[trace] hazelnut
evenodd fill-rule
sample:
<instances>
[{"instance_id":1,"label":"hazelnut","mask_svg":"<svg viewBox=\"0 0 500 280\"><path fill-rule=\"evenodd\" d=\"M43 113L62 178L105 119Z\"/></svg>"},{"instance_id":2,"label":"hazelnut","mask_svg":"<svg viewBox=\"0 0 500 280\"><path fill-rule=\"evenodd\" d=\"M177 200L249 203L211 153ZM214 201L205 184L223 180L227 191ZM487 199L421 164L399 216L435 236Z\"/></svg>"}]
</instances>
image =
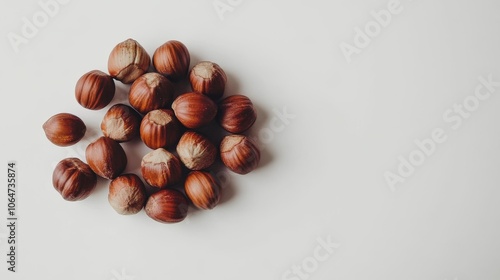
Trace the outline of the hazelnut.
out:
<instances>
[{"instance_id":1,"label":"hazelnut","mask_svg":"<svg viewBox=\"0 0 500 280\"><path fill-rule=\"evenodd\" d=\"M127 158L125 152L119 143L110 138L102 136L87 146L85 154L87 162L92 170L98 175L107 179L114 179L122 173L126 167L127 163Z\"/></svg>"},{"instance_id":2,"label":"hazelnut","mask_svg":"<svg viewBox=\"0 0 500 280\"><path fill-rule=\"evenodd\" d=\"M145 114L153 110L168 107L172 101L174 92L173 84L165 77L157 73L145 73L134 81L130 88L129 97L129 104L142 114Z\"/></svg>"},{"instance_id":3,"label":"hazelnut","mask_svg":"<svg viewBox=\"0 0 500 280\"><path fill-rule=\"evenodd\" d=\"M86 126L82 120L78 117L74 115L67 113L60 113L53 116L46 121L42 126L46 136L53 144L60 146L69 146L74 144L81 140L84 136L86 131Z\"/></svg>"},{"instance_id":4,"label":"hazelnut","mask_svg":"<svg viewBox=\"0 0 500 280\"><path fill-rule=\"evenodd\" d=\"M172 108L174 111L177 118L182 124L188 128L195 129L205 125L212 121L215 117L217 113L217 106L211 99L204 95L197 93L192 92L183 94L176 98L172 104Z\"/></svg>"},{"instance_id":5,"label":"hazelnut","mask_svg":"<svg viewBox=\"0 0 500 280\"><path fill-rule=\"evenodd\" d=\"M176 223L181 221L185 219L187 215L188 211L188 201L184 195L180 192L176 190L170 189L165 189L151 195L148 199L145 207L145 211L148 216L155 220L159 222L166 223Z\"/></svg>"},{"instance_id":6,"label":"hazelnut","mask_svg":"<svg viewBox=\"0 0 500 280\"><path fill-rule=\"evenodd\" d=\"M184 133L180 139L176 149L180 159L184 164L188 168L192 170L201 170L207 168L213 164L216 158L217 154L217 150L215 146L207 139L199 133L189 131Z\"/></svg>"},{"instance_id":7,"label":"hazelnut","mask_svg":"<svg viewBox=\"0 0 500 280\"><path fill-rule=\"evenodd\" d=\"M142 120L140 126L140 136L142 140L149 148L154 149L172 146L176 144L180 136L180 126L172 110L168 109L157 109L146 114Z\"/></svg>"},{"instance_id":8,"label":"hazelnut","mask_svg":"<svg viewBox=\"0 0 500 280\"><path fill-rule=\"evenodd\" d=\"M187 76L189 68L190 62L190 55L188 50L184 44L178 41L172 40L167 42L162 45L154 52L153 57L153 63L156 71L165 76L173 82L179 81Z\"/></svg>"},{"instance_id":9,"label":"hazelnut","mask_svg":"<svg viewBox=\"0 0 500 280\"><path fill-rule=\"evenodd\" d=\"M199 63L192 68L190 72L189 78L192 89L196 92L206 95L212 99L216 100L223 96L227 79L227 78L225 73L219 65L215 63L207 61L204 61Z\"/></svg>"},{"instance_id":10,"label":"hazelnut","mask_svg":"<svg viewBox=\"0 0 500 280\"><path fill-rule=\"evenodd\" d=\"M108 61L108 70L110 75L114 78L126 84L129 84L145 73L148 69L150 64L150 57L144 48L136 41L132 39L128 39L116 45L111 52Z\"/></svg>"},{"instance_id":11,"label":"hazelnut","mask_svg":"<svg viewBox=\"0 0 500 280\"><path fill-rule=\"evenodd\" d=\"M160 148L150 152L144 156L141 162L141 172L144 179L151 186L158 188L163 188L180 182L182 178L182 170L180 160L173 154L162 148Z\"/></svg>"},{"instance_id":12,"label":"hazelnut","mask_svg":"<svg viewBox=\"0 0 500 280\"><path fill-rule=\"evenodd\" d=\"M96 175L89 166L77 158L67 158L60 161L56 166L54 170L52 179L54 188L58 191L65 200L74 201L82 200L88 197L97 185L97 179Z\"/></svg>"},{"instance_id":13,"label":"hazelnut","mask_svg":"<svg viewBox=\"0 0 500 280\"><path fill-rule=\"evenodd\" d=\"M139 129L141 121L141 117L134 109L129 106L122 104L116 104L111 107L104 116L101 124L101 128L103 135L112 139L118 142L124 142L129 141L136 137L139 133Z\"/></svg>"},{"instance_id":14,"label":"hazelnut","mask_svg":"<svg viewBox=\"0 0 500 280\"><path fill-rule=\"evenodd\" d=\"M243 135L229 135L224 137L221 143L220 148L220 153L221 159L225 166L227 167L232 171L239 174L246 174L250 172L256 168L260 160L260 152L258 148L254 142L249 138Z\"/></svg>"},{"instance_id":15,"label":"hazelnut","mask_svg":"<svg viewBox=\"0 0 500 280\"><path fill-rule=\"evenodd\" d=\"M76 85L75 92L75 97L79 104L88 109L94 110L98 110L103 108L107 106L112 100L114 96L115 92L115 85L113 80L110 76L103 72L98 70L93 70L83 75L78 81Z\"/></svg>"},{"instance_id":16,"label":"hazelnut","mask_svg":"<svg viewBox=\"0 0 500 280\"><path fill-rule=\"evenodd\" d=\"M114 210L121 215L129 215L138 213L145 205L147 195L144 184L138 176L134 174L125 174L119 176L111 181L109 185L108 201Z\"/></svg>"},{"instance_id":17,"label":"hazelnut","mask_svg":"<svg viewBox=\"0 0 500 280\"><path fill-rule=\"evenodd\" d=\"M196 207L202 209L208 210L214 208L219 202L221 194L219 185L211 174L207 172L198 171L194 171L189 173L186 179L185 184L185 190L186 194Z\"/></svg>"},{"instance_id":18,"label":"hazelnut","mask_svg":"<svg viewBox=\"0 0 500 280\"><path fill-rule=\"evenodd\" d=\"M256 120L256 113L254 109L253 105L250 99L243 95L232 95L224 99L219 103L217 119L219 123L226 131L237 134L241 133L249 129L253 125Z\"/></svg>"}]
</instances>

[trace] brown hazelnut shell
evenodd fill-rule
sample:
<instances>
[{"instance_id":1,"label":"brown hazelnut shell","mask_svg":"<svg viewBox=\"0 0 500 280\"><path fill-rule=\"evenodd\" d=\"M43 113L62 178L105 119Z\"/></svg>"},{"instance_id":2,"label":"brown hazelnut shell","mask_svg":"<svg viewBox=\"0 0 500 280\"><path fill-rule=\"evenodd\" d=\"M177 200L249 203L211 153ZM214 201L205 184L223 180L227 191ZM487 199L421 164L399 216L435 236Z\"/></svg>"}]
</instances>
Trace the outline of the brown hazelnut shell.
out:
<instances>
[{"instance_id":1,"label":"brown hazelnut shell","mask_svg":"<svg viewBox=\"0 0 500 280\"><path fill-rule=\"evenodd\" d=\"M168 107L171 103L173 99L174 89L173 84L165 77L157 73L151 72L143 75L134 81L130 88L129 97L129 104L142 114L145 114L153 110Z\"/></svg>"},{"instance_id":2,"label":"brown hazelnut shell","mask_svg":"<svg viewBox=\"0 0 500 280\"><path fill-rule=\"evenodd\" d=\"M187 177L185 183L185 192L188 197L196 207L202 209L207 210L212 209L219 203L221 195L221 188L215 179L210 173L201 171L192 171Z\"/></svg>"},{"instance_id":3,"label":"brown hazelnut shell","mask_svg":"<svg viewBox=\"0 0 500 280\"><path fill-rule=\"evenodd\" d=\"M217 148L204 136L196 132L188 131L183 134L178 143L176 149L180 159L187 168L193 170L200 170L205 169L209 167L213 164L216 159L217 155Z\"/></svg>"},{"instance_id":4,"label":"brown hazelnut shell","mask_svg":"<svg viewBox=\"0 0 500 280\"><path fill-rule=\"evenodd\" d=\"M185 219L187 215L188 211L188 201L184 195L180 192L176 190L170 189L165 189L157 192L151 195L148 199L145 207L145 211L148 216L155 220L159 222L166 223L176 223L181 221Z\"/></svg>"},{"instance_id":5,"label":"brown hazelnut shell","mask_svg":"<svg viewBox=\"0 0 500 280\"><path fill-rule=\"evenodd\" d=\"M172 104L172 108L177 118L185 127L193 129L199 128L211 122L215 117L217 113L217 106L211 99L204 95L198 93L192 92L183 94L177 97Z\"/></svg>"},{"instance_id":6,"label":"brown hazelnut shell","mask_svg":"<svg viewBox=\"0 0 500 280\"><path fill-rule=\"evenodd\" d=\"M108 70L110 75L114 78L126 84L132 83L147 71L150 65L150 57L144 48L135 40L131 39L127 39L114 47L111 52L108 59Z\"/></svg>"},{"instance_id":7,"label":"brown hazelnut shell","mask_svg":"<svg viewBox=\"0 0 500 280\"><path fill-rule=\"evenodd\" d=\"M153 187L158 188L162 188L176 184L180 182L182 178L182 169L180 160L173 154L162 148L160 148L150 152L143 157L141 163L141 172L144 180Z\"/></svg>"},{"instance_id":8,"label":"brown hazelnut shell","mask_svg":"<svg viewBox=\"0 0 500 280\"><path fill-rule=\"evenodd\" d=\"M115 92L115 85L112 77L101 71L97 70L93 70L83 75L78 81L75 88L75 97L79 104L88 109L94 110L98 110L103 108L107 106L112 100L114 96Z\"/></svg>"},{"instance_id":9,"label":"brown hazelnut shell","mask_svg":"<svg viewBox=\"0 0 500 280\"><path fill-rule=\"evenodd\" d=\"M65 200L70 201L78 201L87 198L95 188L97 183L97 177L90 167L79 159L77 158L67 158L60 161L56 166L53 172L52 180L54 188L58 191Z\"/></svg>"},{"instance_id":10,"label":"brown hazelnut shell","mask_svg":"<svg viewBox=\"0 0 500 280\"><path fill-rule=\"evenodd\" d=\"M242 95L233 95L225 98L219 103L218 110L217 120L220 125L227 131L231 133L237 134L242 133L247 130L255 123L257 116L253 104L250 99L246 96Z\"/></svg>"},{"instance_id":11,"label":"brown hazelnut shell","mask_svg":"<svg viewBox=\"0 0 500 280\"><path fill-rule=\"evenodd\" d=\"M225 136L221 142L220 149L220 153L221 159L225 166L229 168L232 171L239 174L246 174L250 172L255 169L258 165L260 160L260 152L256 144L249 138L243 135L229 135Z\"/></svg>"},{"instance_id":12,"label":"brown hazelnut shell","mask_svg":"<svg viewBox=\"0 0 500 280\"><path fill-rule=\"evenodd\" d=\"M115 104L105 114L101 123L101 128L103 135L112 139L118 142L125 142L129 141L133 139L139 135L139 129L141 121L141 117L132 107L122 104Z\"/></svg>"},{"instance_id":13,"label":"brown hazelnut shell","mask_svg":"<svg viewBox=\"0 0 500 280\"><path fill-rule=\"evenodd\" d=\"M86 156L86 160L92 170L101 177L108 179L114 179L122 173L126 167L127 163L127 157L124 150L118 142L110 138L102 136L87 146L85 154Z\"/></svg>"},{"instance_id":14,"label":"brown hazelnut shell","mask_svg":"<svg viewBox=\"0 0 500 280\"><path fill-rule=\"evenodd\" d=\"M146 114L142 120L140 126L140 136L145 145L152 149L155 149L169 147L175 145L179 140L181 127L172 110L168 109L156 109Z\"/></svg>"},{"instance_id":15,"label":"brown hazelnut shell","mask_svg":"<svg viewBox=\"0 0 500 280\"><path fill-rule=\"evenodd\" d=\"M141 211L145 204L147 196L144 184L138 176L134 174L123 174L112 180L109 185L108 201L114 210L121 215L130 215L135 214Z\"/></svg>"},{"instance_id":16,"label":"brown hazelnut shell","mask_svg":"<svg viewBox=\"0 0 500 280\"><path fill-rule=\"evenodd\" d=\"M157 72L163 75L173 82L177 82L186 77L188 73L189 69L190 61L190 56L189 52L187 48L184 44L176 40L172 40L167 42L157 48L153 55L153 64Z\"/></svg>"},{"instance_id":17,"label":"brown hazelnut shell","mask_svg":"<svg viewBox=\"0 0 500 280\"><path fill-rule=\"evenodd\" d=\"M50 118L44 123L42 127L48 140L54 144L58 146L68 146L73 145L80 141L84 137L86 130L86 126L82 120L78 117L72 114L66 113L60 113L55 115Z\"/></svg>"},{"instance_id":18,"label":"brown hazelnut shell","mask_svg":"<svg viewBox=\"0 0 500 280\"><path fill-rule=\"evenodd\" d=\"M208 61L202 61L193 67L190 72L189 77L190 83L193 91L203 94L209 97L214 100L216 100L223 96L227 80L227 76L223 70L218 64Z\"/></svg>"}]
</instances>

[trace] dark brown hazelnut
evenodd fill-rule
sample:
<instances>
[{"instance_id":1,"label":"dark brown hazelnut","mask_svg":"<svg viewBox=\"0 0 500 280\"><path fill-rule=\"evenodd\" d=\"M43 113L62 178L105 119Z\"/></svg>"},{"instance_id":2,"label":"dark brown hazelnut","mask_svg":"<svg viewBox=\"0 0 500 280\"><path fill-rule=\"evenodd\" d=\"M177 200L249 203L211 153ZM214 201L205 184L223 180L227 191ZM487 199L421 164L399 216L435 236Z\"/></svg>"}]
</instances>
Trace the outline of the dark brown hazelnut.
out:
<instances>
[{"instance_id":1,"label":"dark brown hazelnut","mask_svg":"<svg viewBox=\"0 0 500 280\"><path fill-rule=\"evenodd\" d=\"M164 189L153 194L149 197L146 204L145 209L146 214L153 219L159 222L166 223L175 223L180 222L186 218L188 211L188 201L184 195L180 192L176 190L170 189Z\"/></svg>"},{"instance_id":2,"label":"dark brown hazelnut","mask_svg":"<svg viewBox=\"0 0 500 280\"><path fill-rule=\"evenodd\" d=\"M160 148L150 152L144 156L141 162L141 172L144 179L151 186L158 188L162 188L176 184L180 182L182 178L182 170L180 160L173 154L162 148Z\"/></svg>"},{"instance_id":3,"label":"dark brown hazelnut","mask_svg":"<svg viewBox=\"0 0 500 280\"><path fill-rule=\"evenodd\" d=\"M74 115L67 113L60 113L53 116L46 121L42 126L46 136L53 144L60 146L69 146L74 144L80 141L84 137L86 130L86 126L82 120L78 117Z\"/></svg>"},{"instance_id":4,"label":"dark brown hazelnut","mask_svg":"<svg viewBox=\"0 0 500 280\"><path fill-rule=\"evenodd\" d=\"M140 130L140 136L142 140L149 148L153 149L169 147L175 145L179 139L180 135L180 126L172 110L168 109L159 109L148 112L141 121Z\"/></svg>"},{"instance_id":5,"label":"dark brown hazelnut","mask_svg":"<svg viewBox=\"0 0 500 280\"><path fill-rule=\"evenodd\" d=\"M185 183L185 190L186 194L196 207L207 210L212 209L219 203L221 194L221 189L220 185L216 182L215 178L208 172L196 171L192 171L187 177Z\"/></svg>"},{"instance_id":6,"label":"dark brown hazelnut","mask_svg":"<svg viewBox=\"0 0 500 280\"><path fill-rule=\"evenodd\" d=\"M258 165L260 160L260 152L258 148L254 142L249 138L243 135L229 135L224 137L221 143L220 148L220 153L221 159L225 166L229 168L232 171L239 174L246 174L250 172L255 169Z\"/></svg>"},{"instance_id":7,"label":"dark brown hazelnut","mask_svg":"<svg viewBox=\"0 0 500 280\"><path fill-rule=\"evenodd\" d=\"M102 136L87 146L85 154L87 162L92 170L98 175L107 179L114 179L122 173L126 167L127 163L127 158L125 152L119 143L107 137Z\"/></svg>"},{"instance_id":8,"label":"dark brown hazelnut","mask_svg":"<svg viewBox=\"0 0 500 280\"><path fill-rule=\"evenodd\" d=\"M206 95L212 99L216 100L223 96L227 79L226 74L218 64L208 61L204 61L199 63L192 68L190 72L189 78L192 89L196 92Z\"/></svg>"},{"instance_id":9,"label":"dark brown hazelnut","mask_svg":"<svg viewBox=\"0 0 500 280\"><path fill-rule=\"evenodd\" d=\"M185 127L193 129L199 128L211 122L215 117L217 113L217 106L211 99L204 95L197 93L191 92L193 93L186 93L181 95L174 100L172 107L177 118Z\"/></svg>"},{"instance_id":10,"label":"dark brown hazelnut","mask_svg":"<svg viewBox=\"0 0 500 280\"><path fill-rule=\"evenodd\" d=\"M53 174L52 179L54 188L58 191L65 200L74 201L82 200L88 197L95 188L97 183L97 179L96 175L89 166L77 158L67 158L60 161L55 168Z\"/></svg>"},{"instance_id":11,"label":"dark brown hazelnut","mask_svg":"<svg viewBox=\"0 0 500 280\"><path fill-rule=\"evenodd\" d=\"M233 95L223 99L219 104L218 111L217 119L219 123L226 131L237 134L241 133L247 130L255 123L256 119L256 113L254 109L253 105L250 99L243 95Z\"/></svg>"},{"instance_id":12,"label":"dark brown hazelnut","mask_svg":"<svg viewBox=\"0 0 500 280\"><path fill-rule=\"evenodd\" d=\"M108 61L108 70L110 75L114 78L126 84L129 84L133 82L147 71L150 65L150 57L144 48L136 41L132 39L128 39L116 45L111 52Z\"/></svg>"},{"instance_id":13,"label":"dark brown hazelnut","mask_svg":"<svg viewBox=\"0 0 500 280\"><path fill-rule=\"evenodd\" d=\"M103 108L107 106L112 100L114 96L115 92L115 85L113 80L110 76L103 72L98 70L93 70L83 75L78 81L76 85L75 92L75 97L79 104L88 109L94 110L98 110Z\"/></svg>"},{"instance_id":14,"label":"dark brown hazelnut","mask_svg":"<svg viewBox=\"0 0 500 280\"><path fill-rule=\"evenodd\" d=\"M129 104L142 114L145 114L156 109L165 108L170 105L173 99L174 89L173 84L165 77L157 73L145 73L133 82L130 88L129 97Z\"/></svg>"},{"instance_id":15,"label":"dark brown hazelnut","mask_svg":"<svg viewBox=\"0 0 500 280\"><path fill-rule=\"evenodd\" d=\"M121 215L128 215L135 214L141 211L145 204L147 196L145 186L139 177L134 174L125 174L119 176L111 181L109 185L108 201L114 210Z\"/></svg>"},{"instance_id":16,"label":"dark brown hazelnut","mask_svg":"<svg viewBox=\"0 0 500 280\"><path fill-rule=\"evenodd\" d=\"M217 149L207 138L196 132L188 131L183 134L178 143L176 149L180 159L184 164L188 168L192 170L200 170L205 169L211 166L214 162L217 156Z\"/></svg>"},{"instance_id":17,"label":"dark brown hazelnut","mask_svg":"<svg viewBox=\"0 0 500 280\"><path fill-rule=\"evenodd\" d=\"M101 128L103 135L112 139L118 142L125 142L129 141L133 139L139 135L139 129L141 121L141 117L134 109L129 106L122 104L115 104L109 109L103 118L101 124Z\"/></svg>"},{"instance_id":18,"label":"dark brown hazelnut","mask_svg":"<svg viewBox=\"0 0 500 280\"><path fill-rule=\"evenodd\" d=\"M172 40L167 42L162 45L154 52L153 57L153 63L155 68L157 72L165 76L170 80L174 82L179 81L187 76L189 68L190 62L190 55L188 50L186 46L182 43L178 41Z\"/></svg>"}]
</instances>

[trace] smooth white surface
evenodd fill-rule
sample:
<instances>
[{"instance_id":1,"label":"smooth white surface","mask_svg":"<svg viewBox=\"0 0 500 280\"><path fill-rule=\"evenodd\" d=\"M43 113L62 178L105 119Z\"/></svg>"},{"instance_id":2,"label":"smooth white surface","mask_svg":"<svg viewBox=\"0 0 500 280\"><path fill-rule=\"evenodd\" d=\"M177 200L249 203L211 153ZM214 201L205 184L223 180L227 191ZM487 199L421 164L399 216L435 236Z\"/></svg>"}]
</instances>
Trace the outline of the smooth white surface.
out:
<instances>
[{"instance_id":1,"label":"smooth white surface","mask_svg":"<svg viewBox=\"0 0 500 280\"><path fill-rule=\"evenodd\" d=\"M0 226L0 279L135 279L302 279L286 272L294 265L309 266L308 279L445 280L500 279L500 87L455 130L441 116L455 104L474 94L480 75L500 82L500 2L493 0L465 1L401 0L402 11L348 64L339 46L342 42L353 44L356 26L362 28L373 19L369 12L388 8L388 0L288 1L228 1L237 5L220 20L211 1L72 1L66 4L15 53L7 37L8 32L22 33L23 17L31 18L41 9L37 1L1 1L0 6L2 65L0 72L2 91L0 167L10 160L17 160L19 180L18 273L6 272L6 226ZM170 39L182 40L191 51L192 61L211 60L221 65L229 76L227 95L241 92L252 98L260 116L251 134L276 131L265 145L262 167L247 176L229 175L225 190L225 201L210 212L192 211L186 221L173 225L157 224L143 213L130 217L121 217L107 203L107 182L100 180L98 190L85 201L74 203L64 202L51 185L52 169L59 160L69 155L83 156L84 144L99 135L99 123L106 110L88 111L74 100L74 84L83 73L93 69L106 70L108 54L115 44L130 37L136 39L152 54L157 46ZM85 141L72 148L58 148L47 141L40 126L52 115L62 111L79 115L90 128ZM406 158L417 148L413 141L430 137L435 128L443 129L448 139L393 192L384 179L385 171L396 172L400 155ZM313 259L319 242L329 238L341 246L315 267ZM0 168L0 224L6 219L6 170ZM139 158L148 151L138 143L126 144L131 158ZM283 128L275 118L284 108L295 117ZM113 103L127 101L125 87L120 87ZM126 170L137 171L140 162L131 162Z\"/></svg>"}]
</instances>

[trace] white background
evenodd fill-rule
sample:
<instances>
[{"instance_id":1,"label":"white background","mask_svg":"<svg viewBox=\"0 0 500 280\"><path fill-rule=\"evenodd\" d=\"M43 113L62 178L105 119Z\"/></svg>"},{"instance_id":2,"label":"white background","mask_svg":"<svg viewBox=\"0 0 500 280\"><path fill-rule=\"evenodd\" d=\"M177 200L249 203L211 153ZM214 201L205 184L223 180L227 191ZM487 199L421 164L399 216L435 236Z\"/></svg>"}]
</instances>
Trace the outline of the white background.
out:
<instances>
[{"instance_id":1,"label":"white background","mask_svg":"<svg viewBox=\"0 0 500 280\"><path fill-rule=\"evenodd\" d=\"M373 18L370 12L386 9L390 0L232 1L234 7L219 17L211 1L68 1L15 52L7 36L11 31L22 37L23 17L31 21L41 8L37 1L2 1L0 5L1 92L1 176L0 279L93 279L97 280L196 279L267 279L420 280L500 280L500 88L477 106L456 130L442 115L474 94L480 75L500 82L500 3L496 0L400 0L401 12L348 62L339 46L344 42L354 46L355 27L364 28ZM176 225L159 224L142 213L126 217L116 214L107 201L107 182L100 179L98 189L86 200L74 203L64 201L50 184L54 165L65 156L83 156L84 144L100 135L99 123L106 110L92 111L82 108L74 99L74 85L81 75L92 69L107 70L107 58L113 46L129 37L138 40L150 54L165 41L175 39L184 42L191 52L193 64L201 60L212 60L223 67L229 78L226 94L244 93L252 98L260 116L250 134L269 136L273 124L279 124L277 113L286 110L295 117L266 139L261 167L245 177L231 174L224 188L224 202L211 211L191 211L188 219ZM18 169L18 273L7 272L6 183L6 163L15 159ZM41 126L46 119L59 112L71 112L81 117L90 129L82 143L70 148L55 147L45 137ZM448 138L404 181L391 190L383 174L397 171L400 156L407 159L412 151L418 150L414 141L428 138L440 127ZM130 162L127 170L136 172L141 157L149 150L137 143L126 144ZM319 240L329 239L341 245L323 261L313 261ZM127 102L126 87L120 86L113 103ZM301 276L286 272L295 265L310 271Z\"/></svg>"}]
</instances>

